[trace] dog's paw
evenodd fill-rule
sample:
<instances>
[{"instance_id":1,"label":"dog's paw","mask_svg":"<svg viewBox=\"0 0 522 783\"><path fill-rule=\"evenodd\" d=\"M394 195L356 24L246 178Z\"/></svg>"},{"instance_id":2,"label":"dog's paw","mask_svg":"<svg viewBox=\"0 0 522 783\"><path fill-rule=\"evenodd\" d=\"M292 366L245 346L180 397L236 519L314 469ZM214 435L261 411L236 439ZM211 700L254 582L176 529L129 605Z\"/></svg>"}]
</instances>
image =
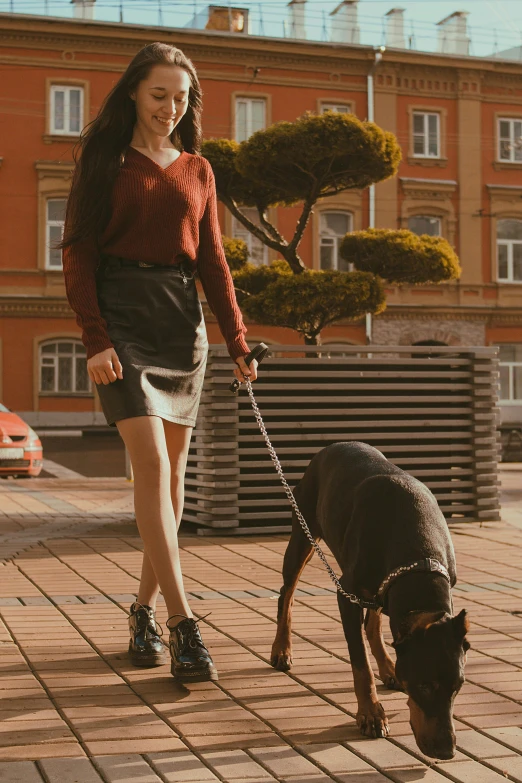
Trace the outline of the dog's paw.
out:
<instances>
[{"instance_id":1,"label":"dog's paw","mask_svg":"<svg viewBox=\"0 0 522 783\"><path fill-rule=\"evenodd\" d=\"M386 738L390 733L389 726L386 715L381 703L371 703L366 707L358 711L356 718L357 724L362 735L373 738Z\"/></svg>"},{"instance_id":2,"label":"dog's paw","mask_svg":"<svg viewBox=\"0 0 522 783\"><path fill-rule=\"evenodd\" d=\"M286 651L281 651L277 652L273 652L271 656L270 662L271 666L280 671L288 671L291 667L292 661L292 657L290 652Z\"/></svg>"},{"instance_id":3,"label":"dog's paw","mask_svg":"<svg viewBox=\"0 0 522 783\"><path fill-rule=\"evenodd\" d=\"M384 686L388 689L397 690L401 691L402 687L398 680L394 674L389 674L382 677Z\"/></svg>"}]
</instances>

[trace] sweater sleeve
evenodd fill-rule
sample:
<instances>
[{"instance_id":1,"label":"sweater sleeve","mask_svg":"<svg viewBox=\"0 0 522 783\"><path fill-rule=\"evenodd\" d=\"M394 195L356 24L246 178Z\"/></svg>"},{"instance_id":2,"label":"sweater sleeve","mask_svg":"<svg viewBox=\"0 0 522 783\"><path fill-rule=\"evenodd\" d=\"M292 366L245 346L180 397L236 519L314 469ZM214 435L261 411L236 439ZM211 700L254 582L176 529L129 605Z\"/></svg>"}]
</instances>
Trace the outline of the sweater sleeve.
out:
<instances>
[{"instance_id":1,"label":"sweater sleeve","mask_svg":"<svg viewBox=\"0 0 522 783\"><path fill-rule=\"evenodd\" d=\"M230 357L234 360L249 353L249 348L244 336L247 330L243 322L242 315L237 303L232 276L225 256L218 217L215 178L211 167L208 163L208 187L205 211L199 225L199 246L197 263L199 275L208 304L216 318L221 332L225 340Z\"/></svg>"},{"instance_id":2,"label":"sweater sleeve","mask_svg":"<svg viewBox=\"0 0 522 783\"><path fill-rule=\"evenodd\" d=\"M87 354L87 359L104 350L113 347L107 331L107 325L100 312L97 296L95 272L100 258L94 238L76 243L63 249L62 256L66 293L69 304L76 315L76 322L82 330L82 341L86 348ZM66 210L64 233L66 237L69 226L68 217L68 210Z\"/></svg>"}]
</instances>

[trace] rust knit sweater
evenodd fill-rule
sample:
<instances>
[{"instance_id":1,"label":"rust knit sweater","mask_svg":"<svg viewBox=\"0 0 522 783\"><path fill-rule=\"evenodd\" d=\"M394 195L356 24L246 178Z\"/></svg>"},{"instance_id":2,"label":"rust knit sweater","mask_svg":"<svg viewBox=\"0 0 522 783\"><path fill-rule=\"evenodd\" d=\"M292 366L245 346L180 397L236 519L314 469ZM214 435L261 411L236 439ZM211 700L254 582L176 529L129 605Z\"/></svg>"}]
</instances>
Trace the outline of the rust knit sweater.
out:
<instances>
[{"instance_id":1,"label":"rust knit sweater","mask_svg":"<svg viewBox=\"0 0 522 783\"><path fill-rule=\"evenodd\" d=\"M87 351L87 358L113 346L107 332L107 325L100 312L97 298L95 273L102 253L116 255L128 259L163 265L175 264L180 253L188 256L199 275L208 304L215 316L232 360L250 352L244 336L247 331L237 304L232 278L224 254L217 211L217 200L214 175L209 162L203 157L183 151L175 161L165 168L129 145L113 189L111 218L97 245L95 239L75 244L63 250L63 265L67 297L82 330L82 339ZM66 213L65 234L69 225Z\"/></svg>"}]
</instances>

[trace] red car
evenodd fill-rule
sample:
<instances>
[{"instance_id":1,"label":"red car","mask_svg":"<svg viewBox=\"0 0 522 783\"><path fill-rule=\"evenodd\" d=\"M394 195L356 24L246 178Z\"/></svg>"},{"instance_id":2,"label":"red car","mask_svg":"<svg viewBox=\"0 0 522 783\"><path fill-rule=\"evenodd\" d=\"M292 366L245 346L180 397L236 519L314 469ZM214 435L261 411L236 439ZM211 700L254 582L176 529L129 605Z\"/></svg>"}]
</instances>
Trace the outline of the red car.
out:
<instances>
[{"instance_id":1,"label":"red car","mask_svg":"<svg viewBox=\"0 0 522 783\"><path fill-rule=\"evenodd\" d=\"M36 432L16 414L0 403L0 477L10 476L25 477L35 477L40 474L43 464L42 444Z\"/></svg>"}]
</instances>

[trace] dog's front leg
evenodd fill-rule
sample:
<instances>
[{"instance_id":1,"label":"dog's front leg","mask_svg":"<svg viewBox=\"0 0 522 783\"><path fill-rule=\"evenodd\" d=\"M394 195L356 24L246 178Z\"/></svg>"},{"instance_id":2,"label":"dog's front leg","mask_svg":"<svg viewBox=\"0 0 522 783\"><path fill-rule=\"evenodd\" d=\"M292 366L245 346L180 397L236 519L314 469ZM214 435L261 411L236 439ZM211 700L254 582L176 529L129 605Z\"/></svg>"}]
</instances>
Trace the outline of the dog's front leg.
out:
<instances>
[{"instance_id":1,"label":"dog's front leg","mask_svg":"<svg viewBox=\"0 0 522 783\"><path fill-rule=\"evenodd\" d=\"M379 675L385 686L389 689L401 690L401 686L398 682L395 672L395 665L386 650L382 633L382 614L370 609L367 612L365 620L365 628L370 647L378 665Z\"/></svg>"},{"instance_id":2,"label":"dog's front leg","mask_svg":"<svg viewBox=\"0 0 522 783\"><path fill-rule=\"evenodd\" d=\"M380 738L388 736L389 728L384 709L378 700L373 673L370 665L363 634L363 610L357 605L352 603L338 592L337 597L344 631L347 642L354 679L354 686L358 704L356 720L362 734L369 737Z\"/></svg>"}]
</instances>

